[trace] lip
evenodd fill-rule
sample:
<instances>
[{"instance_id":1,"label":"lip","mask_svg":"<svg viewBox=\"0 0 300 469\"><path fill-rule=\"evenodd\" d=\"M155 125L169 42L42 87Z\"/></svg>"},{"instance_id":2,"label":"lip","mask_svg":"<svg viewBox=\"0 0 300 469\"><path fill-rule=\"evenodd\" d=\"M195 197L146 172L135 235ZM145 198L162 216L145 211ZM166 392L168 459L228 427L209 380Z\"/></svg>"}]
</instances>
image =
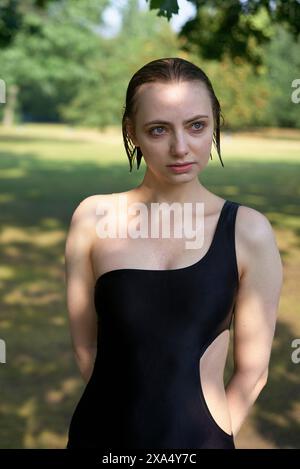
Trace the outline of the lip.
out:
<instances>
[{"instance_id":1,"label":"lip","mask_svg":"<svg viewBox=\"0 0 300 469\"><path fill-rule=\"evenodd\" d=\"M179 164L169 165L168 166L173 173L177 174L187 172L191 170L193 166L194 162L190 162L192 163Z\"/></svg>"},{"instance_id":2,"label":"lip","mask_svg":"<svg viewBox=\"0 0 300 469\"><path fill-rule=\"evenodd\" d=\"M181 163L169 165L166 166L170 167L179 167L188 166L192 164L194 164L194 162L188 162L184 163Z\"/></svg>"}]
</instances>

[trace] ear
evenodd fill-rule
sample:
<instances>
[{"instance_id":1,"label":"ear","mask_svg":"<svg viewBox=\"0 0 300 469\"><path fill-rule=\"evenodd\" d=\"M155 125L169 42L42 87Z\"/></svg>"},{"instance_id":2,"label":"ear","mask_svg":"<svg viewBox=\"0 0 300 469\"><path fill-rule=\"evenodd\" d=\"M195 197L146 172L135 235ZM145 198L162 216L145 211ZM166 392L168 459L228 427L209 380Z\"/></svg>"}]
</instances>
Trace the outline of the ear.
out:
<instances>
[{"instance_id":1,"label":"ear","mask_svg":"<svg viewBox=\"0 0 300 469\"><path fill-rule=\"evenodd\" d=\"M136 138L134 127L134 126L133 122L129 119L127 119L126 124L126 130L128 134L128 135L132 141L135 146L139 146L138 142Z\"/></svg>"}]
</instances>

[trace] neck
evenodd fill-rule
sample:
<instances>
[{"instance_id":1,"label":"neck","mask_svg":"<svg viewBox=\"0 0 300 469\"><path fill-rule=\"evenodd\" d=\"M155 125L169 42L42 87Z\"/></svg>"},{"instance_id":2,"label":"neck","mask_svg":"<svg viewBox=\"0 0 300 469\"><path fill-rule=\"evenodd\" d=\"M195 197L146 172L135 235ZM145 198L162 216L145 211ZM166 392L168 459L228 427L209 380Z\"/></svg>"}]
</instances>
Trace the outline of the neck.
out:
<instances>
[{"instance_id":1,"label":"neck","mask_svg":"<svg viewBox=\"0 0 300 469\"><path fill-rule=\"evenodd\" d=\"M197 177L196 177L190 181L179 183L173 183L165 181L161 181L151 175L147 171L142 182L136 189L142 199L147 203L155 202L160 203L165 202L170 203L177 202L181 203L190 202L205 202L209 196L209 192L199 181Z\"/></svg>"}]
</instances>

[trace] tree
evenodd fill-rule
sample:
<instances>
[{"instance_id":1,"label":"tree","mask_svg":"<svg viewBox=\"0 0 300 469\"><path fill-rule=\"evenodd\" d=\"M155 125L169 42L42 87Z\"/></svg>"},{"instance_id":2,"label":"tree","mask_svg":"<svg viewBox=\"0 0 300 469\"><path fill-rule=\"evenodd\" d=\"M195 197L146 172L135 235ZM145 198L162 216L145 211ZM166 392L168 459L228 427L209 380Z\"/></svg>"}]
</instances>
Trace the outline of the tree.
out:
<instances>
[{"instance_id":1,"label":"tree","mask_svg":"<svg viewBox=\"0 0 300 469\"><path fill-rule=\"evenodd\" d=\"M195 6L196 12L195 18L187 22L183 27L179 35L184 41L183 49L187 52L196 51L198 55L208 59L215 59L219 60L227 54L233 57L240 57L257 67L263 62L259 47L270 41L269 25L279 25L291 33L296 40L300 33L300 0L188 0ZM26 36L39 34L39 29L36 23L30 24L28 17L33 11L37 14L44 16L48 6L52 4L64 4L65 0L0 0L0 48L4 48L11 44L20 30L26 29ZM150 10L159 10L157 16L166 17L169 22L173 14L179 13L178 0L147 0ZM264 12L265 20L257 23L257 14ZM75 7L79 0L73 0ZM97 7L97 0L95 1L93 6Z\"/></svg>"},{"instance_id":2,"label":"tree","mask_svg":"<svg viewBox=\"0 0 300 469\"><path fill-rule=\"evenodd\" d=\"M86 63L94 60L98 53L99 43L99 36L98 29L102 22L102 13L108 4L108 0L66 0L62 2L49 2L44 10L44 14L40 14L40 10L29 9L23 19L22 27L15 36L10 45L0 50L1 78L5 81L7 88L7 102L3 109L3 121L10 125L13 121L15 113L20 103L29 109L28 116L30 120L30 112L37 117L40 106L40 117L45 117L49 120L58 120L59 114L56 104L57 100L62 104L68 102L76 92L79 82L86 79ZM27 32L34 26L35 33Z\"/></svg>"},{"instance_id":3,"label":"tree","mask_svg":"<svg viewBox=\"0 0 300 469\"><path fill-rule=\"evenodd\" d=\"M295 39L299 38L300 30L300 0L188 0L196 6L196 16L184 25L179 35L185 39L184 50L189 51L195 51L198 55L208 59L220 59L228 54L232 57L241 57L256 67L262 64L262 55L257 48L271 40L270 25L278 24L291 32ZM159 9L157 16L163 16L170 20L173 14L178 13L179 9L177 0L148 0L150 9ZM257 16L263 12L264 20L257 22Z\"/></svg>"},{"instance_id":4,"label":"tree","mask_svg":"<svg viewBox=\"0 0 300 469\"><path fill-rule=\"evenodd\" d=\"M0 45L1 49L10 45L19 31L25 27L28 34L35 34L39 31L35 25L30 25L27 20L26 25L24 21L26 16L34 11L43 14L43 11L48 3L58 0L24 0L20 1L16 0L0 0Z\"/></svg>"}]
</instances>

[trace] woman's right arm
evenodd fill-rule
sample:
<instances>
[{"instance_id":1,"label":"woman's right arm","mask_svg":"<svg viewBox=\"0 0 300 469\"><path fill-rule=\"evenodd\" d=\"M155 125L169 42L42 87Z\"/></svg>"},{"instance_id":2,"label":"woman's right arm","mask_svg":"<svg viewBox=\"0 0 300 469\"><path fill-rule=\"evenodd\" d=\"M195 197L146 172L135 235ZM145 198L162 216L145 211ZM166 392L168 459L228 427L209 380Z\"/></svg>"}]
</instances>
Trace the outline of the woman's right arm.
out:
<instances>
[{"instance_id":1,"label":"woman's right arm","mask_svg":"<svg viewBox=\"0 0 300 469\"><path fill-rule=\"evenodd\" d=\"M91 203L90 196L81 202L74 212L71 221L65 245L65 272L67 308L72 345L76 361L83 379L87 383L91 376L93 369L97 351L97 315L94 304L94 277L90 254L90 250L95 229L95 217Z\"/></svg>"}]
</instances>

